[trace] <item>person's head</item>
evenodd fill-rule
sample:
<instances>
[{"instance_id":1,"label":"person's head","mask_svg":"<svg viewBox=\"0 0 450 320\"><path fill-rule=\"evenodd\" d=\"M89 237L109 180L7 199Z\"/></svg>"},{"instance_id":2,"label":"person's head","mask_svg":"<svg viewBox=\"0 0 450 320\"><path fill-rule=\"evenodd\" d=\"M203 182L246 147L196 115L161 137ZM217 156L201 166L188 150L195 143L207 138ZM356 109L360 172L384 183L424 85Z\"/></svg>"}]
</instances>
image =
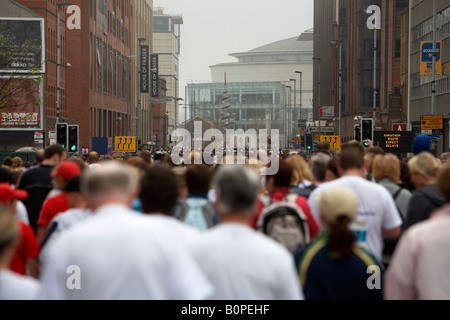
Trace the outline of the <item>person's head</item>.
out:
<instances>
[{"instance_id":1,"label":"person's head","mask_svg":"<svg viewBox=\"0 0 450 320\"><path fill-rule=\"evenodd\" d=\"M338 169L339 162L339 158L338 156L331 159L330 160L327 165L326 170L326 182L329 182L337 179L340 178L339 170Z\"/></svg>"},{"instance_id":2,"label":"person's head","mask_svg":"<svg viewBox=\"0 0 450 320\"><path fill-rule=\"evenodd\" d=\"M328 163L331 159L331 158L328 154L324 153L318 153L311 158L311 163L310 165L314 183L318 184L326 182L327 177L327 167Z\"/></svg>"},{"instance_id":3,"label":"person's head","mask_svg":"<svg viewBox=\"0 0 450 320\"><path fill-rule=\"evenodd\" d=\"M446 165L440 169L437 180L437 186L444 199L445 199L447 203L450 203L450 166Z\"/></svg>"},{"instance_id":4,"label":"person's head","mask_svg":"<svg viewBox=\"0 0 450 320\"><path fill-rule=\"evenodd\" d=\"M260 177L255 170L245 165L222 165L215 174L212 182L216 192L216 209L221 217L226 217L232 215L237 215L243 218L244 220L249 219L254 212L258 195L259 181Z\"/></svg>"},{"instance_id":5,"label":"person's head","mask_svg":"<svg viewBox=\"0 0 450 320\"><path fill-rule=\"evenodd\" d=\"M100 157L98 153L99 152L93 151L89 153L88 158L88 162L89 164L98 163L100 161Z\"/></svg>"},{"instance_id":6,"label":"person's head","mask_svg":"<svg viewBox=\"0 0 450 320\"><path fill-rule=\"evenodd\" d=\"M312 175L308 164L302 156L298 155L292 155L292 156L287 157L286 162L292 166L292 171L291 186L296 184L301 183L305 180L312 181Z\"/></svg>"},{"instance_id":7,"label":"person's head","mask_svg":"<svg viewBox=\"0 0 450 320\"><path fill-rule=\"evenodd\" d=\"M44 161L45 155L45 149L39 149L38 151L37 149L34 160L33 165L39 165Z\"/></svg>"},{"instance_id":8,"label":"person's head","mask_svg":"<svg viewBox=\"0 0 450 320\"><path fill-rule=\"evenodd\" d=\"M381 147L375 146L376 147L371 147L369 148L365 151L364 160L366 168L367 171L371 173L372 173L373 167L373 162L374 158L378 155L384 155L385 153L383 149Z\"/></svg>"},{"instance_id":9,"label":"person's head","mask_svg":"<svg viewBox=\"0 0 450 320\"><path fill-rule=\"evenodd\" d=\"M179 199L180 198L184 199L188 197L189 193L187 186L186 179L186 167L182 166L176 166L171 169L172 171L175 175L178 188Z\"/></svg>"},{"instance_id":10,"label":"person's head","mask_svg":"<svg viewBox=\"0 0 450 320\"><path fill-rule=\"evenodd\" d=\"M48 165L55 166L59 164L67 159L67 150L63 149L61 145L57 144L55 144L48 146L44 151L44 159L42 163L43 164Z\"/></svg>"},{"instance_id":11,"label":"person's head","mask_svg":"<svg viewBox=\"0 0 450 320\"><path fill-rule=\"evenodd\" d=\"M138 156L132 156L127 159L127 163L130 165L133 165L134 163L141 162L145 162L144 159Z\"/></svg>"},{"instance_id":12,"label":"person's head","mask_svg":"<svg viewBox=\"0 0 450 320\"><path fill-rule=\"evenodd\" d=\"M122 204L131 207L131 203L136 197L139 190L138 179L138 175L135 169L128 165L115 161L106 163L94 170L85 170L81 179L81 192L87 200L89 207L94 211L101 206L109 204Z\"/></svg>"},{"instance_id":13,"label":"person's head","mask_svg":"<svg viewBox=\"0 0 450 320\"><path fill-rule=\"evenodd\" d=\"M355 239L353 232L349 229L349 225L356 217L358 206L357 196L351 190L340 187L336 187L324 191L318 196L317 201L321 220L325 230L329 230L330 253L335 257L340 258L348 256L352 251Z\"/></svg>"},{"instance_id":14,"label":"person's head","mask_svg":"<svg viewBox=\"0 0 450 320\"><path fill-rule=\"evenodd\" d=\"M15 249L20 242L20 230L16 219L12 213L5 207L0 204L0 269L5 269L9 268L9 265L15 251Z\"/></svg>"},{"instance_id":15,"label":"person's head","mask_svg":"<svg viewBox=\"0 0 450 320\"><path fill-rule=\"evenodd\" d=\"M22 200L27 198L29 193L25 190L16 189L12 187L9 183L0 183L0 205L4 206L14 214L16 213L16 208L17 200Z\"/></svg>"},{"instance_id":16,"label":"person's head","mask_svg":"<svg viewBox=\"0 0 450 320\"><path fill-rule=\"evenodd\" d=\"M376 182L378 182L384 179L388 179L393 182L399 184L401 183L401 175L400 160L395 155L391 154L384 155L378 155L374 158L372 168L372 174Z\"/></svg>"},{"instance_id":17,"label":"person's head","mask_svg":"<svg viewBox=\"0 0 450 320\"><path fill-rule=\"evenodd\" d=\"M357 142L350 142L343 145L342 144L341 151L339 154L339 164L338 169L341 176L346 175L349 171L358 172L362 178L365 174L364 149L361 143Z\"/></svg>"},{"instance_id":18,"label":"person's head","mask_svg":"<svg viewBox=\"0 0 450 320\"><path fill-rule=\"evenodd\" d=\"M82 172L79 165L73 161L68 160L63 162L59 166L55 167L51 174L52 179L54 187L60 189L64 187L67 183L71 179L76 176L81 176Z\"/></svg>"},{"instance_id":19,"label":"person's head","mask_svg":"<svg viewBox=\"0 0 450 320\"><path fill-rule=\"evenodd\" d=\"M450 152L445 152L447 153L442 153L441 158L440 156L441 164L443 164L444 165L450 162Z\"/></svg>"},{"instance_id":20,"label":"person's head","mask_svg":"<svg viewBox=\"0 0 450 320\"><path fill-rule=\"evenodd\" d=\"M139 154L139 158L140 156L146 163L151 164L152 162L152 156L150 151L146 150L142 150Z\"/></svg>"},{"instance_id":21,"label":"person's head","mask_svg":"<svg viewBox=\"0 0 450 320\"><path fill-rule=\"evenodd\" d=\"M12 176L12 172L10 168L8 167L0 167L0 183L7 183L11 184L13 183Z\"/></svg>"},{"instance_id":22,"label":"person's head","mask_svg":"<svg viewBox=\"0 0 450 320\"><path fill-rule=\"evenodd\" d=\"M423 152L427 152L430 153L431 151L431 140L428 136L424 135L420 135L416 137L415 137L412 144L412 152L415 156Z\"/></svg>"},{"instance_id":23,"label":"person's head","mask_svg":"<svg viewBox=\"0 0 450 320\"><path fill-rule=\"evenodd\" d=\"M18 168L22 167L23 163L23 162L22 158L21 158L17 156L12 159L13 163L12 162L11 168Z\"/></svg>"},{"instance_id":24,"label":"person's head","mask_svg":"<svg viewBox=\"0 0 450 320\"><path fill-rule=\"evenodd\" d=\"M4 158L3 161L3 166L10 167L13 165L13 161L11 157L8 156Z\"/></svg>"},{"instance_id":25,"label":"person's head","mask_svg":"<svg viewBox=\"0 0 450 320\"><path fill-rule=\"evenodd\" d=\"M331 149L330 145L328 141L320 141L317 145L317 147L315 151L315 154L324 153L330 155L331 155Z\"/></svg>"},{"instance_id":26,"label":"person's head","mask_svg":"<svg viewBox=\"0 0 450 320\"><path fill-rule=\"evenodd\" d=\"M285 160L279 158L279 166L278 170L274 175L270 175L266 177L266 188L268 192L270 192L278 188L290 188L292 179L293 171L292 165Z\"/></svg>"},{"instance_id":27,"label":"person's head","mask_svg":"<svg viewBox=\"0 0 450 320\"><path fill-rule=\"evenodd\" d=\"M417 190L428 185L436 183L437 172L439 167L439 164L435 156L428 152L422 152L411 159L408 163L409 168L411 176L411 180Z\"/></svg>"},{"instance_id":28,"label":"person's head","mask_svg":"<svg viewBox=\"0 0 450 320\"><path fill-rule=\"evenodd\" d=\"M68 204L70 208L77 208L84 207L86 204L85 200L82 196L80 186L81 177L80 176L76 176L69 180L63 189L65 191Z\"/></svg>"},{"instance_id":29,"label":"person's head","mask_svg":"<svg viewBox=\"0 0 450 320\"><path fill-rule=\"evenodd\" d=\"M207 194L210 188L211 181L212 177L212 173L208 166L204 165L192 165L187 168L186 175L186 181L189 193L189 194L194 195L203 195Z\"/></svg>"},{"instance_id":30,"label":"person's head","mask_svg":"<svg viewBox=\"0 0 450 320\"><path fill-rule=\"evenodd\" d=\"M174 206L175 206L179 195L177 181L174 172L167 166L161 164L157 164L150 167L140 181L140 189L139 198L141 202L143 212L149 214L156 213L170 215Z\"/></svg>"},{"instance_id":31,"label":"person's head","mask_svg":"<svg viewBox=\"0 0 450 320\"><path fill-rule=\"evenodd\" d=\"M411 191L415 189L415 187L411 180L411 176L410 171L408 164L409 159L403 159L404 160L400 161L401 179L403 187L404 187Z\"/></svg>"}]
</instances>

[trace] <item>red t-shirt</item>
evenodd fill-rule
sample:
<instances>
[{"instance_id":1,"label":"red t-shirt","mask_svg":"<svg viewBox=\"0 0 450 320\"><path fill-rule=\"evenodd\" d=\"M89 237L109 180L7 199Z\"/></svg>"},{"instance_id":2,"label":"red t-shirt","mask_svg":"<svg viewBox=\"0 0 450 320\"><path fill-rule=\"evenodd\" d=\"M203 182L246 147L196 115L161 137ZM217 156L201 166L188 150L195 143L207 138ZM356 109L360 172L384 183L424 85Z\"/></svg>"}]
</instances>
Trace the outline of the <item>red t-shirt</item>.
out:
<instances>
[{"instance_id":1,"label":"red t-shirt","mask_svg":"<svg viewBox=\"0 0 450 320\"><path fill-rule=\"evenodd\" d=\"M49 223L54 217L60 213L67 211L69 209L69 205L67 201L66 194L67 193L63 192L56 196L50 198L45 201L42 207L39 218L36 225L42 225L48 227Z\"/></svg>"},{"instance_id":2,"label":"red t-shirt","mask_svg":"<svg viewBox=\"0 0 450 320\"><path fill-rule=\"evenodd\" d=\"M28 225L18 220L20 231L20 243L15 252L10 263L10 269L15 272L26 276L26 260L33 258L37 258L39 255L40 249L35 236L33 229Z\"/></svg>"},{"instance_id":3,"label":"red t-shirt","mask_svg":"<svg viewBox=\"0 0 450 320\"><path fill-rule=\"evenodd\" d=\"M302 210L306 216L309 229L310 233L310 240L313 241L318 234L320 229L318 224L316 220L311 211L306 198L301 196L299 196L296 201L296 203ZM279 202L283 200L290 192L290 188L279 188L270 193L270 196L273 200L273 202ZM251 222L251 227L257 230L257 222L259 217L264 207L264 205L259 199L257 203L257 208L255 213L252 217Z\"/></svg>"}]
</instances>

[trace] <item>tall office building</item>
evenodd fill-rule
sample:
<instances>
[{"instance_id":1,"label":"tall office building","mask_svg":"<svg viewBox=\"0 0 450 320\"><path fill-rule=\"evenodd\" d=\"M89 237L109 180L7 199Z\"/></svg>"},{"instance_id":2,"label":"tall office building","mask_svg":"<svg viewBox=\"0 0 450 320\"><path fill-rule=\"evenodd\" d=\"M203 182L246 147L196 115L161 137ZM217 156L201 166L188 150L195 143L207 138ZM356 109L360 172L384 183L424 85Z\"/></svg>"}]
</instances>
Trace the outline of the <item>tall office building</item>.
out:
<instances>
[{"instance_id":1,"label":"tall office building","mask_svg":"<svg viewBox=\"0 0 450 320\"><path fill-rule=\"evenodd\" d=\"M180 94L179 81L179 58L181 50L180 43L181 26L183 23L183 19L181 15L173 14L165 14L163 8L154 8L153 17L153 47L152 54L158 55L158 61L159 67L158 74L160 78L165 80L167 91L164 95L160 92L161 100L166 101L167 115L168 122L167 127L169 136L179 123L179 99ZM165 113L159 110L159 106L163 104L158 104L153 111L153 118L154 122L163 122ZM153 130L152 136L156 139L158 132ZM159 125L155 123L152 127L156 129ZM162 142L162 138L157 138Z\"/></svg>"}]
</instances>

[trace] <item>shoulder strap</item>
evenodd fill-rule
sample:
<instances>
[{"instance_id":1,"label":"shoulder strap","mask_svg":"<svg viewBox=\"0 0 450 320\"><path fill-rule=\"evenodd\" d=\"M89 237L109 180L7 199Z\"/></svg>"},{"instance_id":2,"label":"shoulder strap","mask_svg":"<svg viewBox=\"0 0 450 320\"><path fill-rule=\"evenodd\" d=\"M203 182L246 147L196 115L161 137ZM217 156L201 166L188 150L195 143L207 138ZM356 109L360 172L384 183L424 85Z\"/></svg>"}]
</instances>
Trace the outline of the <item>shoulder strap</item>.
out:
<instances>
[{"instance_id":1,"label":"shoulder strap","mask_svg":"<svg viewBox=\"0 0 450 320\"><path fill-rule=\"evenodd\" d=\"M396 201L398 197L403 189L404 188L400 187L399 188L395 194L393 195L394 201Z\"/></svg>"}]
</instances>

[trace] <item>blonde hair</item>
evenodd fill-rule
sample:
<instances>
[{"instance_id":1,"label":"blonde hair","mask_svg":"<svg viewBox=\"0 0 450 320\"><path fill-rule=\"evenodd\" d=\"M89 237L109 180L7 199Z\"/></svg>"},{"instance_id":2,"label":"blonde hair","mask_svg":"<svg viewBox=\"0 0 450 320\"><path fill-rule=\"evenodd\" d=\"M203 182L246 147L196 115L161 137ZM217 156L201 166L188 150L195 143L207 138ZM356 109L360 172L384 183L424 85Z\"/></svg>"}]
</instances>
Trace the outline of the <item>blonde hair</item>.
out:
<instances>
[{"instance_id":1,"label":"blonde hair","mask_svg":"<svg viewBox=\"0 0 450 320\"><path fill-rule=\"evenodd\" d=\"M378 155L373 159L372 168L372 174L374 178L377 182L385 178L386 178L396 183L400 183L401 172L400 161L395 155L391 154L387 154L385 155Z\"/></svg>"},{"instance_id":2,"label":"blonde hair","mask_svg":"<svg viewBox=\"0 0 450 320\"><path fill-rule=\"evenodd\" d=\"M312 174L308 164L302 156L298 155L293 155L289 157L288 157L286 161L286 162L292 166L293 172L292 171L291 185L302 182L305 180L312 181Z\"/></svg>"},{"instance_id":3,"label":"blonde hair","mask_svg":"<svg viewBox=\"0 0 450 320\"><path fill-rule=\"evenodd\" d=\"M15 240L19 237L19 229L17 221L14 215L4 206L0 205L0 254L2 254L5 248L6 248Z\"/></svg>"},{"instance_id":4,"label":"blonde hair","mask_svg":"<svg viewBox=\"0 0 450 320\"><path fill-rule=\"evenodd\" d=\"M436 177L439 166L439 164L435 156L428 152L423 152L418 155L412 158L408 163L411 172L418 173L428 177Z\"/></svg>"},{"instance_id":5,"label":"blonde hair","mask_svg":"<svg viewBox=\"0 0 450 320\"><path fill-rule=\"evenodd\" d=\"M21 158L17 156L12 159L13 162L11 167L14 168L18 168L22 166L23 162L22 158Z\"/></svg>"}]
</instances>

